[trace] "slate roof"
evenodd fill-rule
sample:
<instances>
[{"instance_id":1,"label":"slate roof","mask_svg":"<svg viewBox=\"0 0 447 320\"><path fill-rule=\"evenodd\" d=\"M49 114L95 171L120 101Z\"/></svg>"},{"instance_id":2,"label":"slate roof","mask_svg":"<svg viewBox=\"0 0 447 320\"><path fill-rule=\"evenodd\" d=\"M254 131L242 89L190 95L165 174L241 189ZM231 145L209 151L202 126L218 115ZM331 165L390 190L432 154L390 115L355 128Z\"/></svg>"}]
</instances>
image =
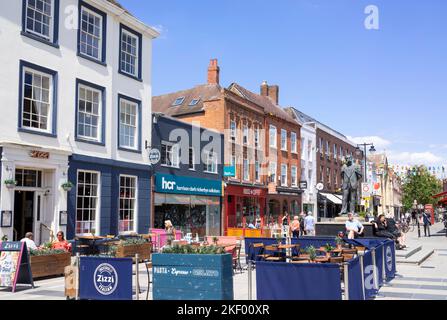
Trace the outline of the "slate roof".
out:
<instances>
[{"instance_id":1,"label":"slate roof","mask_svg":"<svg viewBox=\"0 0 447 320\"><path fill-rule=\"evenodd\" d=\"M222 98L222 88L216 84L207 84L203 85L200 85L193 88L168 94L164 95L156 96L152 98L152 112L159 112L169 116L176 117L193 113L204 111L204 102L215 100ZM184 100L182 104L178 106L173 106L173 104L177 99L184 97ZM200 99L196 105L192 106L189 105L193 99Z\"/></svg>"}]
</instances>

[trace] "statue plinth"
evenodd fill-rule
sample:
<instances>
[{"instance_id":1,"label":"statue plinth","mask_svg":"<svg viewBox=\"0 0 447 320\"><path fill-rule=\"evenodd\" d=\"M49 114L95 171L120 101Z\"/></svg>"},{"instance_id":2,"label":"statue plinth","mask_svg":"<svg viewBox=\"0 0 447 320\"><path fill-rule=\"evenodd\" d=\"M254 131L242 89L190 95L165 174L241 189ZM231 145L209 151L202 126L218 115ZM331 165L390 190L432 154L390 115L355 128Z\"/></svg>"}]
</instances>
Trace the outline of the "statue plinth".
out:
<instances>
[{"instance_id":1,"label":"statue plinth","mask_svg":"<svg viewBox=\"0 0 447 320\"><path fill-rule=\"evenodd\" d=\"M349 220L347 215L343 215L338 217L337 217L334 219L336 223L345 223ZM358 220L358 221L362 223L367 221L362 217L356 217L354 218Z\"/></svg>"}]
</instances>

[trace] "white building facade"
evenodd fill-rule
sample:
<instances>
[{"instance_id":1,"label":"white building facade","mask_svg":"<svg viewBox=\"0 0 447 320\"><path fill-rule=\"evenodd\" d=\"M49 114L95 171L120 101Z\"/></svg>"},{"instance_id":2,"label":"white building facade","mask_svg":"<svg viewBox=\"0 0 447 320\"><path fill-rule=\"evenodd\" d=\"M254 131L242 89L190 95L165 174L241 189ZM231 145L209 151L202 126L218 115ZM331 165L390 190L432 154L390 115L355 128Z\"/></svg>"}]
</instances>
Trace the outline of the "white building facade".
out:
<instances>
[{"instance_id":1,"label":"white building facade","mask_svg":"<svg viewBox=\"0 0 447 320\"><path fill-rule=\"evenodd\" d=\"M301 123L301 181L307 181L307 187L302 195L302 212L312 212L314 217L317 217L317 191L316 187L317 181L317 176L316 151L316 131L314 123Z\"/></svg>"},{"instance_id":2,"label":"white building facade","mask_svg":"<svg viewBox=\"0 0 447 320\"><path fill-rule=\"evenodd\" d=\"M1 223L0 236L13 240L21 239L26 232L33 232L37 243L48 241L50 232L64 231L68 239L80 234L104 235L131 232L147 232L150 222L150 166L145 144L151 141L151 80L152 40L159 34L135 18L113 0L0 0L0 35L1 45L0 94L2 98L0 124L1 183L0 196Z\"/></svg>"}]
</instances>

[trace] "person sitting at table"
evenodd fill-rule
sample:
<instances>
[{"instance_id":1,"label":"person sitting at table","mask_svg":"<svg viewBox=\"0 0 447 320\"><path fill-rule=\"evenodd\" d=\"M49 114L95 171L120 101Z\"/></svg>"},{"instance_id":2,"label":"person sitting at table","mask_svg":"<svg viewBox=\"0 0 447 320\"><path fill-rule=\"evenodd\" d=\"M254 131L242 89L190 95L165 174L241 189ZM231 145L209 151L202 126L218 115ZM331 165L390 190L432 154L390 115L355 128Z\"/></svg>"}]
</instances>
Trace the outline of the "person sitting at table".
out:
<instances>
[{"instance_id":1,"label":"person sitting at table","mask_svg":"<svg viewBox=\"0 0 447 320\"><path fill-rule=\"evenodd\" d=\"M37 246L34 241L33 238L33 233L31 232L27 232L24 238L19 241L24 242L25 242L27 246L28 251L33 250L38 250Z\"/></svg>"},{"instance_id":2,"label":"person sitting at table","mask_svg":"<svg viewBox=\"0 0 447 320\"><path fill-rule=\"evenodd\" d=\"M354 219L354 215L351 211L351 213L348 213L348 219L345 224L346 232L348 239L355 239L361 236L363 236L364 232L364 226L357 220L359 219Z\"/></svg>"},{"instance_id":3,"label":"person sitting at table","mask_svg":"<svg viewBox=\"0 0 447 320\"><path fill-rule=\"evenodd\" d=\"M394 219L392 214L388 213L386 216L387 231L394 235L395 236L398 243L397 247L395 247L399 250L406 248L404 234L400 232L397 226L395 219Z\"/></svg>"},{"instance_id":4,"label":"person sitting at table","mask_svg":"<svg viewBox=\"0 0 447 320\"><path fill-rule=\"evenodd\" d=\"M70 243L64 238L64 232L60 231L57 234L57 239L52 242L52 249L57 250L63 250L69 252L71 252L72 247Z\"/></svg>"}]
</instances>

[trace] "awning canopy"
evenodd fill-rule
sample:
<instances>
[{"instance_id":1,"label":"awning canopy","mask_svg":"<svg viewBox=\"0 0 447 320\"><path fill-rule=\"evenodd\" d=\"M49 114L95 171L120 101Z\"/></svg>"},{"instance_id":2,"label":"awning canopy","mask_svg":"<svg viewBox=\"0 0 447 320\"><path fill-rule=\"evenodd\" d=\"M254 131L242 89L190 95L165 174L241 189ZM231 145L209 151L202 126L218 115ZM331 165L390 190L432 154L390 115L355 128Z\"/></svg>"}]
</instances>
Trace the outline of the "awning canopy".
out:
<instances>
[{"instance_id":1,"label":"awning canopy","mask_svg":"<svg viewBox=\"0 0 447 320\"><path fill-rule=\"evenodd\" d=\"M441 193L434 196L432 197L435 198L447 197L447 191L442 193Z\"/></svg>"},{"instance_id":2,"label":"awning canopy","mask_svg":"<svg viewBox=\"0 0 447 320\"><path fill-rule=\"evenodd\" d=\"M321 193L319 194L326 198L333 203L338 205L342 205L342 199L337 196L333 194L327 193Z\"/></svg>"}]
</instances>

